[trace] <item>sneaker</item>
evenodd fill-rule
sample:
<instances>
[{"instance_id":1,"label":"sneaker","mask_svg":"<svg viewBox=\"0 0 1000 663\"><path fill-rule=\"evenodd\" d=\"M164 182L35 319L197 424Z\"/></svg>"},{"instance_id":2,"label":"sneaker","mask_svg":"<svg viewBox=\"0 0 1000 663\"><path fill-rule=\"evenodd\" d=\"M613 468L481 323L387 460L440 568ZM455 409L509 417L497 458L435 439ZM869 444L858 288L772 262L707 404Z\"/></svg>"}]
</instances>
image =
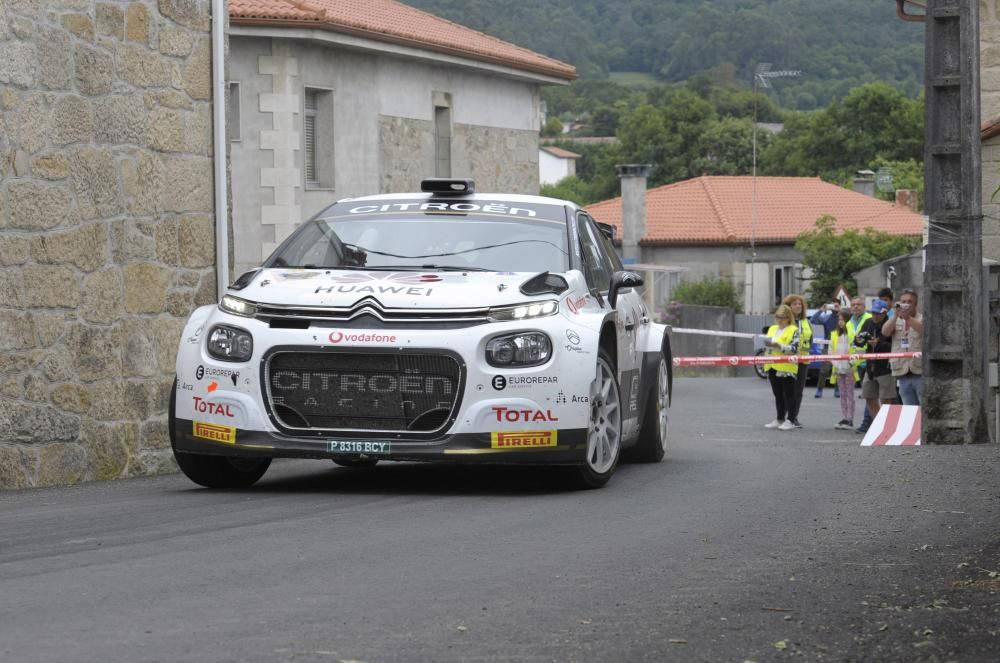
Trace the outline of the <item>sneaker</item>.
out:
<instances>
[{"instance_id":1,"label":"sneaker","mask_svg":"<svg viewBox=\"0 0 1000 663\"><path fill-rule=\"evenodd\" d=\"M823 390L821 389L817 389L815 393L814 398L818 399L823 397Z\"/></svg>"},{"instance_id":2,"label":"sneaker","mask_svg":"<svg viewBox=\"0 0 1000 663\"><path fill-rule=\"evenodd\" d=\"M843 419L838 422L835 426L835 429L842 430L849 430L853 429L853 424L849 420Z\"/></svg>"},{"instance_id":3,"label":"sneaker","mask_svg":"<svg viewBox=\"0 0 1000 663\"><path fill-rule=\"evenodd\" d=\"M794 420L791 420L794 427L799 429L803 428L803 425L796 419L792 419Z\"/></svg>"},{"instance_id":4,"label":"sneaker","mask_svg":"<svg viewBox=\"0 0 1000 663\"><path fill-rule=\"evenodd\" d=\"M792 430L796 428L795 424L791 420L786 420L778 426L778 429L783 431Z\"/></svg>"},{"instance_id":5,"label":"sneaker","mask_svg":"<svg viewBox=\"0 0 1000 663\"><path fill-rule=\"evenodd\" d=\"M772 429L779 428L784 422L784 420L775 419L769 423L764 426L765 428Z\"/></svg>"},{"instance_id":6,"label":"sneaker","mask_svg":"<svg viewBox=\"0 0 1000 663\"><path fill-rule=\"evenodd\" d=\"M868 432L868 428L860 426L856 428L854 432L860 434L864 434Z\"/></svg>"}]
</instances>

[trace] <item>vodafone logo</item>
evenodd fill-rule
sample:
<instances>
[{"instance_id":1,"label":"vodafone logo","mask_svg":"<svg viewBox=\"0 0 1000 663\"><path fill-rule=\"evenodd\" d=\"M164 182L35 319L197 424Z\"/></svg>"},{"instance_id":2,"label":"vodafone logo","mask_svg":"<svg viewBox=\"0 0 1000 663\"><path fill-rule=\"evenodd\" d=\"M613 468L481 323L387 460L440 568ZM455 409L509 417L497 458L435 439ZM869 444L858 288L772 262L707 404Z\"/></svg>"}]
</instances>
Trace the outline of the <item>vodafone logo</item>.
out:
<instances>
[{"instance_id":1,"label":"vodafone logo","mask_svg":"<svg viewBox=\"0 0 1000 663\"><path fill-rule=\"evenodd\" d=\"M398 338L394 335L390 335L374 333L344 333L340 331L334 331L329 334L328 338L331 344L350 343L395 343Z\"/></svg>"}]
</instances>

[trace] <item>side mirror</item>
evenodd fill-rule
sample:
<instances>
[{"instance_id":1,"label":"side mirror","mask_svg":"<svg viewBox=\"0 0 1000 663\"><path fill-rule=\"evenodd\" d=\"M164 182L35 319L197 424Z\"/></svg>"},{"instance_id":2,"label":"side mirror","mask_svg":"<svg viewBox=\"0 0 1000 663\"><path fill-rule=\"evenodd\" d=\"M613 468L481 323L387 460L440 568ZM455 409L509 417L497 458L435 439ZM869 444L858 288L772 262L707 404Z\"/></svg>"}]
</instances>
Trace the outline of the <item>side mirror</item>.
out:
<instances>
[{"instance_id":1,"label":"side mirror","mask_svg":"<svg viewBox=\"0 0 1000 663\"><path fill-rule=\"evenodd\" d=\"M600 232L609 240L612 241L614 240L615 230L615 226L606 223L595 221L595 224Z\"/></svg>"},{"instance_id":2,"label":"side mirror","mask_svg":"<svg viewBox=\"0 0 1000 663\"><path fill-rule=\"evenodd\" d=\"M608 297L609 303L612 309L615 309L618 292L622 289L640 287L644 284L644 280L639 274L629 271L617 271L612 274Z\"/></svg>"}]
</instances>

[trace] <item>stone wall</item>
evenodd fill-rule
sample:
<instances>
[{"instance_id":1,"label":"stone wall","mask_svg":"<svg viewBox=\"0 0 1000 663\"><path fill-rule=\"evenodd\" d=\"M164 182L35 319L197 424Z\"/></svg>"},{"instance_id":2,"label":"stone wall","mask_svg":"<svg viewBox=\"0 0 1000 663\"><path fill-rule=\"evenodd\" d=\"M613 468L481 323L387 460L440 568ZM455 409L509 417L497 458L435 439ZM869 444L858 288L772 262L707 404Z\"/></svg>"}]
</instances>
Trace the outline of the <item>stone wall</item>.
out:
<instances>
[{"instance_id":1,"label":"stone wall","mask_svg":"<svg viewBox=\"0 0 1000 663\"><path fill-rule=\"evenodd\" d=\"M456 124L453 129L453 160L452 173L458 175L464 173L474 174L477 190L484 192L503 192L538 195L539 189L539 179L538 132L533 130L521 130L463 124Z\"/></svg>"},{"instance_id":2,"label":"stone wall","mask_svg":"<svg viewBox=\"0 0 1000 663\"><path fill-rule=\"evenodd\" d=\"M194 306L215 301L211 120L210 7L208 0L147 0L143 2L103 2L92 0L0 0L0 488L18 488L173 471L165 423L176 349L183 322Z\"/></svg>"}]
</instances>

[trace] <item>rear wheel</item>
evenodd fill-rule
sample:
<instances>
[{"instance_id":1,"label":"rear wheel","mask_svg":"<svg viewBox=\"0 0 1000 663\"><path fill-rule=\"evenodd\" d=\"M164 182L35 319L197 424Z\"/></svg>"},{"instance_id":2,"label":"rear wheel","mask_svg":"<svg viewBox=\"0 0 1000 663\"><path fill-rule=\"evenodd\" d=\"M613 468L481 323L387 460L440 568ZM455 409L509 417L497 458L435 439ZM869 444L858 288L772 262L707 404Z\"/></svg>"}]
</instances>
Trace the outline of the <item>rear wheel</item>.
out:
<instances>
[{"instance_id":1,"label":"rear wheel","mask_svg":"<svg viewBox=\"0 0 1000 663\"><path fill-rule=\"evenodd\" d=\"M193 482L209 488L244 488L253 485L264 475L271 462L271 458L241 458L195 454L180 452L176 449L174 426L176 418L176 378L174 388L171 392L169 404L168 423L171 445L174 456L181 471Z\"/></svg>"},{"instance_id":2,"label":"rear wheel","mask_svg":"<svg viewBox=\"0 0 1000 663\"><path fill-rule=\"evenodd\" d=\"M599 488L607 483L617 466L619 460L621 447L622 419L620 391L615 367L607 351L601 348L598 354L595 378L591 385L590 394L591 416L588 425L586 459L584 464L575 468L577 484L585 488Z\"/></svg>"},{"instance_id":3,"label":"rear wheel","mask_svg":"<svg viewBox=\"0 0 1000 663\"><path fill-rule=\"evenodd\" d=\"M665 357L661 356L654 388L650 390L638 442L628 453L629 460L640 462L658 462L663 459L668 441L669 420L668 411L670 400L670 392L668 368Z\"/></svg>"},{"instance_id":4,"label":"rear wheel","mask_svg":"<svg viewBox=\"0 0 1000 663\"><path fill-rule=\"evenodd\" d=\"M767 375L764 368L764 364L754 364L754 369L758 377L762 379L767 379ZM760 348L755 354L756 357L764 356L766 352L766 348Z\"/></svg>"}]
</instances>

